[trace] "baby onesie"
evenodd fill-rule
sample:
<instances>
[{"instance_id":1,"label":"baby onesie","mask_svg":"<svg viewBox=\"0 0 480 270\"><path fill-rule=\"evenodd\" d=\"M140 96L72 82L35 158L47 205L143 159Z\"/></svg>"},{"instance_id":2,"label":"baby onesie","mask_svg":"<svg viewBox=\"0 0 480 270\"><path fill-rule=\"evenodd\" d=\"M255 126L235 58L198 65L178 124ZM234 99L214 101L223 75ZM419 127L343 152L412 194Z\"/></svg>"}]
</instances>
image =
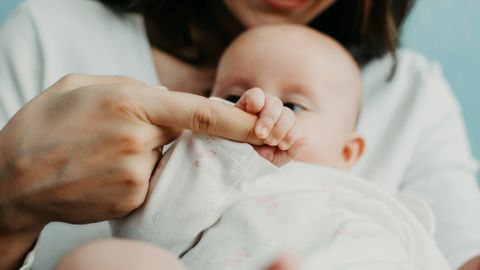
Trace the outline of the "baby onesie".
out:
<instances>
[{"instance_id":1,"label":"baby onesie","mask_svg":"<svg viewBox=\"0 0 480 270\"><path fill-rule=\"evenodd\" d=\"M258 155L252 146L209 135L185 131L161 159L152 177L146 201L141 207L123 219L110 221L113 236L150 242L163 247L180 257L189 269L264 269L288 251L303 256L305 269L389 269L395 270L420 269L450 269L431 237L414 216L394 198L366 181L348 173L321 166L293 161L280 169Z\"/></svg>"}]
</instances>

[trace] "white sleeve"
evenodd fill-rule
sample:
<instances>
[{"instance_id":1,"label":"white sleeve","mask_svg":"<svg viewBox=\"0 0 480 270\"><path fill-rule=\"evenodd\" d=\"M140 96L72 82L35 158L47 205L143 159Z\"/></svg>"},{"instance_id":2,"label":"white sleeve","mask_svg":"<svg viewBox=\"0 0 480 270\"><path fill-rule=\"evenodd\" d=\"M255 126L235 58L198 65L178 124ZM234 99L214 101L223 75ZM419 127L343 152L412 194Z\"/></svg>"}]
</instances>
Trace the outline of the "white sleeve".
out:
<instances>
[{"instance_id":1,"label":"white sleeve","mask_svg":"<svg viewBox=\"0 0 480 270\"><path fill-rule=\"evenodd\" d=\"M0 27L0 127L3 127L16 112L30 100L43 90L41 81L42 77L42 62L41 51L37 34L30 11L26 5L20 5L6 22Z\"/></svg>"},{"instance_id":2,"label":"white sleeve","mask_svg":"<svg viewBox=\"0 0 480 270\"><path fill-rule=\"evenodd\" d=\"M428 202L432 208L435 216L437 226L435 236L439 248L455 270L468 260L475 256L480 255L480 191L475 175L478 166L471 153L460 107L442 73L439 65L435 64L431 66L430 77L423 86L429 88L426 105L420 120L422 129L409 167L406 172L400 188L402 192L419 196Z\"/></svg>"},{"instance_id":3,"label":"white sleeve","mask_svg":"<svg viewBox=\"0 0 480 270\"><path fill-rule=\"evenodd\" d=\"M248 194L227 208L216 223L203 232L200 241L183 256L182 260L189 269L265 269L285 253L292 252L303 257L304 269L413 269L431 270L450 269L429 235L411 213L391 197L372 186L363 180L354 178L346 173L314 165L306 166L299 164L295 167L286 166L276 173L267 175L257 179L256 183Z\"/></svg>"},{"instance_id":4,"label":"white sleeve","mask_svg":"<svg viewBox=\"0 0 480 270\"><path fill-rule=\"evenodd\" d=\"M250 145L235 142L209 135L192 132L187 130L181 136L162 158L155 171L150 183L150 189L144 204L125 218L110 221L113 236L150 242L162 246L176 255L181 255L194 245L198 240L202 231L216 223L223 211L229 204L238 200L248 191L251 183L247 180L279 170L274 165L265 160L258 162L262 159Z\"/></svg>"}]
</instances>

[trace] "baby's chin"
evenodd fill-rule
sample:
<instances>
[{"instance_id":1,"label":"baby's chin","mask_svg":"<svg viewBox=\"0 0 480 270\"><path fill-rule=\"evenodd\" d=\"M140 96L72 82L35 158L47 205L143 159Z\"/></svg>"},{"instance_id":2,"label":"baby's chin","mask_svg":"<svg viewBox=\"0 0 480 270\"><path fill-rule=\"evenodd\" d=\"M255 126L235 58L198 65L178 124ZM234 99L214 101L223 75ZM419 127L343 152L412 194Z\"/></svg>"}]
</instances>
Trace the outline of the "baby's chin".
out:
<instances>
[{"instance_id":1,"label":"baby's chin","mask_svg":"<svg viewBox=\"0 0 480 270\"><path fill-rule=\"evenodd\" d=\"M306 155L301 154L301 155L294 160L294 161L306 163L323 166L327 167L331 167L333 168L334 166L328 162L317 158Z\"/></svg>"},{"instance_id":2,"label":"baby's chin","mask_svg":"<svg viewBox=\"0 0 480 270\"><path fill-rule=\"evenodd\" d=\"M348 172L349 170L350 169L346 169L339 165L342 162L340 161L330 157L321 157L313 153L305 152L300 155L300 156L295 159L295 161L300 162L312 164L336 169ZM318 154L318 151L311 151L313 152L317 152Z\"/></svg>"}]
</instances>

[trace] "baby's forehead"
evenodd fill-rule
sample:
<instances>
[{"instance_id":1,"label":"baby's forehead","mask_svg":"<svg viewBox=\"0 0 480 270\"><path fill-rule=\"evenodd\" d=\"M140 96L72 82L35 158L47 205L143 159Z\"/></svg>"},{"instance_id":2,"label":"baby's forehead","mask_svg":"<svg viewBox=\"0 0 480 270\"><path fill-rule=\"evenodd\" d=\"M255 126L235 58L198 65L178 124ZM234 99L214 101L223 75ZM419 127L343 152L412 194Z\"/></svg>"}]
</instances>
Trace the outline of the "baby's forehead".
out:
<instances>
[{"instance_id":1,"label":"baby's forehead","mask_svg":"<svg viewBox=\"0 0 480 270\"><path fill-rule=\"evenodd\" d=\"M348 51L340 44L332 38L313 29L300 25L276 25L272 26L264 26L251 29L239 36L227 49L222 58L230 58L228 62L243 62L241 60L248 60L255 63L243 61L246 65L261 64L268 61L280 65L290 65L295 64L294 68L298 68L307 67L311 61L315 61L320 62L325 65L330 65L334 62L336 67L342 66L341 70L349 69L351 71L359 73L359 69L355 61Z\"/></svg>"},{"instance_id":2,"label":"baby's forehead","mask_svg":"<svg viewBox=\"0 0 480 270\"><path fill-rule=\"evenodd\" d=\"M268 26L257 27L247 31L238 37L230 46L240 50L244 50L248 49L247 53L254 50L266 50L263 52L269 52L265 49L269 49L275 51L282 51L282 53L308 53L314 51L320 52L329 51L332 53L350 55L340 44L330 37L322 33L308 27L299 25L270 25Z\"/></svg>"},{"instance_id":3,"label":"baby's forehead","mask_svg":"<svg viewBox=\"0 0 480 270\"><path fill-rule=\"evenodd\" d=\"M220 69L225 68L234 69L237 71L243 67L243 71L250 76L254 76L264 72L273 73L285 73L280 75L303 77L301 73L309 73L314 76L323 77L322 80L342 80L359 77L360 71L355 61L348 51L337 42L330 37L315 30L304 26L294 25L278 25L274 26L264 26L255 28L247 31L238 37L226 51L221 61L229 64L219 66Z\"/></svg>"},{"instance_id":4,"label":"baby's forehead","mask_svg":"<svg viewBox=\"0 0 480 270\"><path fill-rule=\"evenodd\" d=\"M219 70L220 76L231 77L243 76L246 81L254 81L259 84L277 82L284 83L274 90L306 94L313 98L327 99L333 95L342 97L343 102L358 108L361 98L361 80L360 69L351 55L341 44L326 35L308 27L295 25L277 25L275 26L264 26L248 30L237 38L226 51L220 62ZM250 87L261 86L257 84ZM223 65L222 62L228 63Z\"/></svg>"}]
</instances>

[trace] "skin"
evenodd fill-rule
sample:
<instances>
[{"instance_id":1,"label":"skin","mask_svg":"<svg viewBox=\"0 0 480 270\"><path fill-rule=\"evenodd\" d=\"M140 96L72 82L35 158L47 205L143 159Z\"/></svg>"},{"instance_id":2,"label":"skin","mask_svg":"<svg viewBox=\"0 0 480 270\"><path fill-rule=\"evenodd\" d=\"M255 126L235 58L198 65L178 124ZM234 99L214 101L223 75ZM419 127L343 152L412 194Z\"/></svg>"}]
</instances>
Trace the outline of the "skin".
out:
<instances>
[{"instance_id":1,"label":"skin","mask_svg":"<svg viewBox=\"0 0 480 270\"><path fill-rule=\"evenodd\" d=\"M106 239L88 243L75 249L64 256L56 265L53 270L65 270L136 269L162 269L183 270L187 269L183 263L175 256L168 251L162 248L152 244L143 242L124 239ZM295 117L292 118L293 113L290 109L283 107L283 103L277 103L265 102L268 100L264 95L262 90L257 87L246 92L235 106L236 107L251 114L259 115L256 124L273 120L273 125L265 131L265 136L274 131L277 124L283 124L282 137L291 139L290 145L285 147L285 150L271 151L272 161L276 166L281 166L291 161L301 153L304 147L308 145L301 129L297 129L299 125L295 123ZM284 257L266 270L287 269L297 262L290 256ZM291 113L274 113L276 112L288 111ZM272 149L277 147L269 147Z\"/></svg>"},{"instance_id":2,"label":"skin","mask_svg":"<svg viewBox=\"0 0 480 270\"><path fill-rule=\"evenodd\" d=\"M110 197L107 186L87 186L74 184L75 178L94 179L103 178L108 170L99 170L89 174L89 166L81 159L70 160L70 164L81 168L82 174L72 178L65 176L61 182L54 172L60 172L64 160L68 160L68 154L76 151L75 146L53 154L48 148L34 148L45 144L37 137L28 138L31 148L2 152L0 157L0 245L10 248L0 250L0 269L18 269L28 251L35 242L45 223L52 220L48 218L40 221L31 217L36 210L49 208L52 201L68 201L71 208L78 208L94 196L101 210L82 213L84 220L106 220L117 214L112 205L124 205L122 212L134 210L139 203L123 203L123 197L116 195ZM69 91L89 85L95 85L98 91L80 94L71 99L76 106L71 108L63 107L62 113L68 115L70 120L80 118L92 109L91 102L102 97L103 90L112 89L109 85L113 83L121 87L128 85L138 91L145 93L146 99L160 101L156 93L141 91L145 88L132 79L118 78L113 82L111 76L99 77L85 76L78 80L79 75L75 75L55 84L50 92ZM214 71L206 71L179 61L163 53L156 53L152 48L152 55L161 81L171 77L168 88L177 91L206 95L205 85L212 86ZM252 6L241 5L244 0L222 0L237 18L248 27L279 22L285 23L289 22L306 23L326 9L335 0L310 0L311 4L316 6L324 3L322 8L315 8L311 14L306 9L303 15L292 12L272 12L276 15L261 12ZM221 109L210 103L205 108L214 108L206 119L201 119L207 114L192 114L192 110L184 107L185 111L173 114L167 111L164 117L172 122L189 123L184 126L198 126L205 131L225 132L224 137L239 138L231 133L240 134L241 139L252 138L257 139L250 128L256 123L256 117L239 123L234 130L230 130L228 123L237 121L233 118L226 122L218 121L204 121L221 116L226 108ZM44 107L49 107L51 112L59 97L53 95L52 99L38 98L33 100L18 113L29 123L35 123L36 132L47 134L52 125L46 119L37 117L43 114ZM9 123L0 131L0 146L17 145L26 137L22 136L33 129L28 125ZM29 169L38 172L37 182L32 185L31 181L22 181L22 171L16 171L11 168L22 167L18 162L20 156L41 156L46 157ZM91 129L89 120L75 123L80 144L87 145L92 144L91 139L101 137L104 128L95 131ZM62 126L52 132L48 138L51 146L63 141L65 133L70 132ZM122 137L131 123L118 121L118 125L109 130L112 137ZM126 197L141 198L145 196L144 188L132 189L125 186L123 189ZM96 107L96 118L106 126L108 122L109 108ZM37 203L32 209L28 205L22 205L15 199L26 195L37 196ZM163 127L164 132L156 135L163 141L170 141L177 133L174 128L168 131ZM98 145L97 152L116 152L119 144L109 143L104 145ZM58 220L68 220L74 218L80 221L82 216L72 217L72 212L58 211L56 215ZM106 168L119 166L122 155L114 159L104 160L100 165ZM150 155L148 163L139 165L149 167L159 157L152 154L153 149L148 149L143 155ZM142 141L137 130L140 126L129 130L137 142ZM181 100L164 97L167 104L182 105ZM114 188L120 182L124 181L122 175L108 183ZM21 217L19 225L12 224L10 218ZM280 261L275 266L279 269L294 269L281 267L288 266ZM41 183L50 188L47 193L42 193ZM78 195L74 198L68 196L67 188ZM43 168L49 168L51 176L45 176ZM261 0L247 0L259 5ZM187 85L183 85L183 81L191 81ZM87 192L88 187L97 190ZM116 98L116 94L105 99ZM104 209L111 209L106 214ZM141 108L143 104L135 104ZM149 179L140 179L144 182ZM476 268L463 268L467 270Z\"/></svg>"},{"instance_id":3,"label":"skin","mask_svg":"<svg viewBox=\"0 0 480 270\"><path fill-rule=\"evenodd\" d=\"M305 4L298 8L293 10L284 10L273 7L262 0L222 0L226 5L239 20L242 24L248 28L256 26L271 24L291 23L306 24L333 4L337 0L307 0Z\"/></svg>"},{"instance_id":4,"label":"skin","mask_svg":"<svg viewBox=\"0 0 480 270\"><path fill-rule=\"evenodd\" d=\"M285 104L295 109L291 117L301 126L310 144L295 160L336 168L348 171L356 162L364 149L364 139L353 130L358 113L361 96L361 82L360 71L354 60L343 47L329 37L302 26L284 25L262 27L249 31L237 39L226 51L221 59L212 95L227 99L241 97L239 102L248 98L252 100L262 100L252 87L261 87L267 96L266 102ZM255 127L256 135L264 139L269 146L290 147L293 143L290 137L285 135L285 128L280 120L275 121L278 116L288 115L288 111L281 112L281 108L273 106L263 110ZM266 146L257 146L261 155L273 148ZM260 131L265 126L269 131L268 135L262 137Z\"/></svg>"},{"instance_id":5,"label":"skin","mask_svg":"<svg viewBox=\"0 0 480 270\"><path fill-rule=\"evenodd\" d=\"M359 71L349 58L348 53L338 49L339 45L325 37L318 39L324 43L328 43L334 46L322 51L312 47L316 43L307 36L299 36L302 31L289 31L288 26L276 32L270 29L251 31L236 40L225 53L220 62L216 81L212 95L224 98L231 96L241 96L245 100L249 95L252 100L262 100L251 90L245 90L253 86L259 86L264 90L265 94L277 97L284 103L289 103L298 105L306 109L299 111L295 111L296 123L302 126L305 136L309 141L309 145L295 160L333 167L347 171L351 169L363 152L364 146L364 140L360 135L352 131L352 118L346 120L346 129L342 129L340 114L342 105L359 110L357 105L345 102L349 100L355 102L359 97L351 98L356 93L346 92L341 95L337 95L337 102L321 90L330 90L340 86L339 82L345 83L344 88L360 89ZM286 257L271 266L270 270L296 270L301 269L299 260ZM275 148L264 146L256 146L257 151L264 157L272 161L277 156L273 154L283 147ZM474 257L461 266L458 270L480 270L480 255ZM288 54L289 50L282 50L284 46L295 48L294 52L303 52L312 49L308 54L308 59L304 59L301 55ZM259 131L268 120L259 119L255 126L255 132L260 138L264 138ZM317 85L316 91L299 91L299 88L311 89L311 85ZM310 74L311 70L323 71L324 77L320 77L318 73ZM294 63L296 61L300 62L292 69L293 64L289 65L281 65L285 63ZM307 66L315 56L320 57L313 62L313 66ZM332 74L328 72L336 69L343 71ZM346 108L344 111L351 115L357 115ZM284 40L287 33L292 35L290 39ZM315 55L319 52L330 53L328 55ZM282 55L282 61L277 63L278 55ZM289 86L297 87L291 93ZM298 81L290 81L297 78L303 78ZM289 62L288 56L295 58ZM328 127L328 132L324 132L324 127ZM329 56L338 58L329 60ZM339 102L338 98L342 98L343 102ZM318 62L323 64L315 66ZM269 46L267 49L261 46ZM274 134L273 130L268 134Z\"/></svg>"},{"instance_id":6,"label":"skin","mask_svg":"<svg viewBox=\"0 0 480 270\"><path fill-rule=\"evenodd\" d=\"M327 37L303 27L290 25L284 26L257 28L249 31L234 42L223 56L220 63L213 95L225 98L235 96L239 99L234 106L258 117L254 130L256 136L267 141L267 146L256 146L258 153L278 166L282 166L294 159L327 166L338 166L358 159L361 149L345 160L342 154L343 149L348 147L353 131L353 123L358 111L349 108L360 102L360 72L355 63L339 45ZM121 239L109 239L89 243L70 252L55 266L54 270L72 269L76 270L91 269L187 269L177 257L159 247L146 243ZM268 270L283 269L297 269L300 263L292 257L286 257L271 266ZM319 68L318 64L334 59L336 68L332 73L318 72ZM265 93L259 88L246 89L253 85L263 85L270 96L265 97ZM288 104L295 104L296 113L283 105L281 98ZM307 127L309 140L304 136L300 123ZM363 149L363 139L358 136L356 147ZM323 130L319 127L329 124L329 130ZM309 142L314 146L301 151ZM333 83L343 78L343 84ZM282 61L277 61L278 55L282 55ZM313 44L306 47L301 44ZM289 91L293 85L294 92ZM300 110L301 105L305 110Z\"/></svg>"},{"instance_id":7,"label":"skin","mask_svg":"<svg viewBox=\"0 0 480 270\"><path fill-rule=\"evenodd\" d=\"M0 132L0 143L2 150L0 157L1 170L0 207L0 246L9 248L0 250L0 269L18 269L26 253L34 243L43 227L51 221L59 221L78 224L96 222L125 216L143 203L148 189L148 182L152 170L159 157L157 149L175 139L186 128L254 144L262 144L262 140L256 137L253 129L258 117L233 107L209 100L201 96L155 89L127 77L93 76L74 74L63 78L23 107Z\"/></svg>"},{"instance_id":8,"label":"skin","mask_svg":"<svg viewBox=\"0 0 480 270\"><path fill-rule=\"evenodd\" d=\"M187 270L186 266L174 255L162 248L152 244L124 239L104 239L88 243L77 248L62 258L55 266L52 270L81 270L85 269L92 270L125 269L160 270ZM298 258L291 256L286 256L265 270L277 270L300 269L300 262Z\"/></svg>"},{"instance_id":9,"label":"skin","mask_svg":"<svg viewBox=\"0 0 480 270\"><path fill-rule=\"evenodd\" d=\"M53 270L80 270L84 269L93 270L118 269L164 270L187 270L186 266L175 256L162 248L152 244L148 243L123 239L103 239L82 245L66 255L56 264Z\"/></svg>"},{"instance_id":10,"label":"skin","mask_svg":"<svg viewBox=\"0 0 480 270\"><path fill-rule=\"evenodd\" d=\"M265 97L264 92L259 88L252 88L244 93L239 99L235 106L251 114L258 115L258 120L255 126L255 133L258 138L265 140L266 144L254 147L258 154L271 162L275 165L281 167L299 156L309 144L309 139L303 136L303 130L300 124L295 120L295 115L291 109L284 107L282 102L278 98L271 96Z\"/></svg>"}]
</instances>

